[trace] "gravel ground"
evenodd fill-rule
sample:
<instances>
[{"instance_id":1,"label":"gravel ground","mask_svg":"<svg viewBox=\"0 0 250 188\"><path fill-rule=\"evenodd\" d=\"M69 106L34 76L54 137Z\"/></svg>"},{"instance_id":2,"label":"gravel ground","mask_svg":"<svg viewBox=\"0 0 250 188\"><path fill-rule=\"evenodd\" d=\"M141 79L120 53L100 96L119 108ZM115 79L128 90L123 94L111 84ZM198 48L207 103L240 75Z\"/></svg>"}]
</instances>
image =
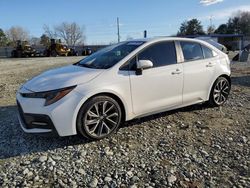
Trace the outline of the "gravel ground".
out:
<instances>
[{"instance_id":1,"label":"gravel ground","mask_svg":"<svg viewBox=\"0 0 250 188\"><path fill-rule=\"evenodd\" d=\"M0 187L134 187L250 187L250 63L232 63L233 79L232 92L227 103L222 108L210 108L204 104L196 105L127 122L114 134L110 137L99 141L91 142L78 136L66 137L47 137L36 135L29 135L22 132L16 117L17 109L15 105L15 92L22 83L45 70L75 62L82 57L62 57L58 58L3 59L0 60Z\"/></svg>"}]
</instances>

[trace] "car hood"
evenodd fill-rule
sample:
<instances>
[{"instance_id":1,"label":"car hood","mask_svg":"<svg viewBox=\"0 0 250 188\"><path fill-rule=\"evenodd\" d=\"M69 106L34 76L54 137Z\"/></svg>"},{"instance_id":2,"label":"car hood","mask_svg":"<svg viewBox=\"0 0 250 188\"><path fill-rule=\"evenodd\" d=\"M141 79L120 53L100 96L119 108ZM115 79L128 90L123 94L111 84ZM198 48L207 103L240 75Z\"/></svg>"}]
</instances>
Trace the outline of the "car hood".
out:
<instances>
[{"instance_id":1,"label":"car hood","mask_svg":"<svg viewBox=\"0 0 250 188\"><path fill-rule=\"evenodd\" d=\"M29 90L34 92L47 91L58 89L75 85L86 83L93 79L99 75L103 72L103 70L87 68L73 65L69 65L71 66L67 66L50 70L43 73L33 78L24 84L23 87L24 87Z\"/></svg>"}]
</instances>

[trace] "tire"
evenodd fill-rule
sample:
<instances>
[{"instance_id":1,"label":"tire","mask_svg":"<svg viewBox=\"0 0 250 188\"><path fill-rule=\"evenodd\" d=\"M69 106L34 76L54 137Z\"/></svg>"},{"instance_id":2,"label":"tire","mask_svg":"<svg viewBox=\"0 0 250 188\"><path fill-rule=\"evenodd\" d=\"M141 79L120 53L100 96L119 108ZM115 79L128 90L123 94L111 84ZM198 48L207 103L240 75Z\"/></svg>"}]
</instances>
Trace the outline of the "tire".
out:
<instances>
[{"instance_id":1,"label":"tire","mask_svg":"<svg viewBox=\"0 0 250 188\"><path fill-rule=\"evenodd\" d=\"M78 114L77 121L77 129L79 133L83 136L88 138L92 140L98 140L107 137L113 133L118 128L121 123L122 117L122 113L121 108L117 101L110 97L106 96L97 96L88 100L81 108Z\"/></svg>"},{"instance_id":2,"label":"tire","mask_svg":"<svg viewBox=\"0 0 250 188\"><path fill-rule=\"evenodd\" d=\"M211 90L210 95L209 102L210 106L220 106L224 104L227 100L231 89L231 85L228 79L224 77L219 77L215 82Z\"/></svg>"}]
</instances>

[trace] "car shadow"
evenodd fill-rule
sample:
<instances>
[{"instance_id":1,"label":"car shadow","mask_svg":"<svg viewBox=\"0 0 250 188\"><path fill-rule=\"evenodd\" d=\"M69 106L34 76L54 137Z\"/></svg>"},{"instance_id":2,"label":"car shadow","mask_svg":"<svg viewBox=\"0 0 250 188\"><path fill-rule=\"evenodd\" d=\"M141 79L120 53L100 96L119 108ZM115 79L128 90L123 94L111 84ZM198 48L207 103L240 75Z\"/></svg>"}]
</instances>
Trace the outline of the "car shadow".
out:
<instances>
[{"instance_id":1,"label":"car shadow","mask_svg":"<svg viewBox=\"0 0 250 188\"><path fill-rule=\"evenodd\" d=\"M85 139L79 135L73 136L64 137L60 137L55 135L28 134L23 132L19 124L17 116L18 111L16 106L5 106L0 108L0 138L1 136L0 145L0 159L5 159L11 157L24 155L32 153L40 152L57 149L59 148L63 148L67 146L73 146L81 144L84 144L92 142L91 140ZM148 121L176 113L176 112L187 111L201 110L202 109L207 108L205 104L201 105L195 105L183 108L145 117L129 121L122 124L121 128L133 126Z\"/></svg>"},{"instance_id":2,"label":"car shadow","mask_svg":"<svg viewBox=\"0 0 250 188\"><path fill-rule=\"evenodd\" d=\"M250 87L250 75L243 75L245 76L241 76L233 77L231 78L233 86L234 85L242 86L249 87Z\"/></svg>"},{"instance_id":3,"label":"car shadow","mask_svg":"<svg viewBox=\"0 0 250 188\"><path fill-rule=\"evenodd\" d=\"M164 112L159 113L147 116L140 118L134 119L126 122L120 127L127 127L134 126L138 124L141 124L145 122L153 120L164 117L170 115L180 112L193 112L203 110L209 108L213 108L206 103L199 103L201 104L197 104L181 108Z\"/></svg>"},{"instance_id":4,"label":"car shadow","mask_svg":"<svg viewBox=\"0 0 250 188\"><path fill-rule=\"evenodd\" d=\"M23 155L36 152L40 152L44 151L51 150L58 148L62 148L66 146L70 146L75 145L89 143L90 141L79 136L60 137L55 135L48 135L48 136L36 134L35 135L31 134L24 133L21 128L18 121L17 115L18 111L16 106L7 106L3 107L0 107L0 138L1 136L0 145L0 159Z\"/></svg>"}]
</instances>

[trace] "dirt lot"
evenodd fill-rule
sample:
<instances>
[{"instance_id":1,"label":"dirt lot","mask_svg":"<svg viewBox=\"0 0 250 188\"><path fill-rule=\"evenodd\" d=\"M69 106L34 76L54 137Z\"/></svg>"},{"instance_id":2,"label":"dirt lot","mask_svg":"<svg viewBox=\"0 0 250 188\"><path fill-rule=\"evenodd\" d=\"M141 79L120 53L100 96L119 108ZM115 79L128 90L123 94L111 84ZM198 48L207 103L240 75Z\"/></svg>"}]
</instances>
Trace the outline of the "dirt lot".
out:
<instances>
[{"instance_id":1,"label":"dirt lot","mask_svg":"<svg viewBox=\"0 0 250 188\"><path fill-rule=\"evenodd\" d=\"M172 187L250 187L250 63L232 63L232 91L228 101L222 108L211 108L204 104L197 105L128 122L119 129L117 133L106 139L94 142L90 142L78 136L61 138L55 137L44 137L36 135L30 135L23 133L18 123L16 115L17 111L15 104L15 92L22 83L45 70L75 62L82 57L62 57L56 58L6 59L0 59L0 187L46 187L50 186L61 187Z\"/></svg>"}]
</instances>

